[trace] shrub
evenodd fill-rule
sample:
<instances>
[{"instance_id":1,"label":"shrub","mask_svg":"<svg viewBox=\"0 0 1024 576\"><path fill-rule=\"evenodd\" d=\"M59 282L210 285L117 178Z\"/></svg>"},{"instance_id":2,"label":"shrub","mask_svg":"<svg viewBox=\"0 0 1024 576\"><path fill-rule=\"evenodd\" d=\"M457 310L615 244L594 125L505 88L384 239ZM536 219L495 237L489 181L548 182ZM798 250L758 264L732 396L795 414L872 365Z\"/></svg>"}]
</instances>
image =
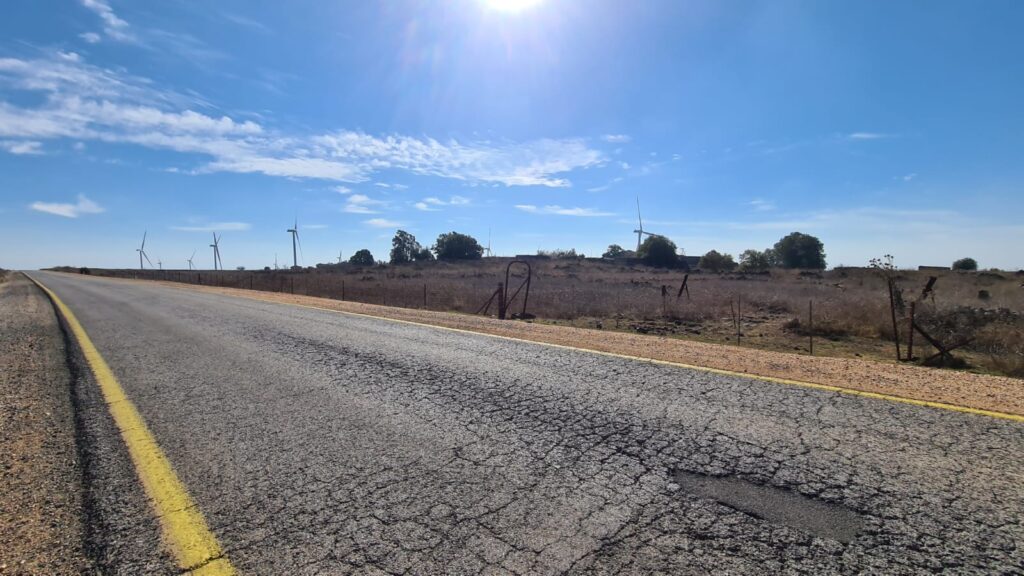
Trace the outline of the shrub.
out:
<instances>
[{"instance_id":1,"label":"shrub","mask_svg":"<svg viewBox=\"0 0 1024 576\"><path fill-rule=\"evenodd\" d=\"M798 232L794 232L779 240L773 247L774 254L781 266L788 268L822 269L826 267L825 253L822 242L816 237Z\"/></svg>"},{"instance_id":2,"label":"shrub","mask_svg":"<svg viewBox=\"0 0 1024 576\"><path fill-rule=\"evenodd\" d=\"M473 260L482 258L484 250L477 240L470 236L452 231L452 232L439 235L433 249L439 260Z\"/></svg>"},{"instance_id":3,"label":"shrub","mask_svg":"<svg viewBox=\"0 0 1024 576\"><path fill-rule=\"evenodd\" d=\"M603 258L608 258L612 259L625 257L627 251L620 246L621 245L613 244L608 246L608 248L602 255Z\"/></svg>"},{"instance_id":4,"label":"shrub","mask_svg":"<svg viewBox=\"0 0 1024 576\"><path fill-rule=\"evenodd\" d=\"M700 258L699 268L714 272L721 272L730 271L736 268L736 264L731 255L718 253L716 250L711 250Z\"/></svg>"},{"instance_id":5,"label":"shrub","mask_svg":"<svg viewBox=\"0 0 1024 576\"><path fill-rule=\"evenodd\" d=\"M669 239L663 236L649 236L641 245L637 256L643 260L647 265L658 267L674 267L678 265L679 259L676 245Z\"/></svg>"},{"instance_id":6,"label":"shrub","mask_svg":"<svg viewBox=\"0 0 1024 576\"><path fill-rule=\"evenodd\" d=\"M773 257L771 248L763 251L759 251L755 249L749 249L740 254L740 269L745 272L762 272L772 267L772 261Z\"/></svg>"},{"instance_id":7,"label":"shrub","mask_svg":"<svg viewBox=\"0 0 1024 576\"><path fill-rule=\"evenodd\" d=\"M374 266L375 260L371 252L367 249L360 249L351 256L349 260L350 264L362 266Z\"/></svg>"},{"instance_id":8,"label":"shrub","mask_svg":"<svg viewBox=\"0 0 1024 576\"><path fill-rule=\"evenodd\" d=\"M969 257L956 260L952 265L952 270L967 271L976 271L978 267L977 261L972 258Z\"/></svg>"}]
</instances>

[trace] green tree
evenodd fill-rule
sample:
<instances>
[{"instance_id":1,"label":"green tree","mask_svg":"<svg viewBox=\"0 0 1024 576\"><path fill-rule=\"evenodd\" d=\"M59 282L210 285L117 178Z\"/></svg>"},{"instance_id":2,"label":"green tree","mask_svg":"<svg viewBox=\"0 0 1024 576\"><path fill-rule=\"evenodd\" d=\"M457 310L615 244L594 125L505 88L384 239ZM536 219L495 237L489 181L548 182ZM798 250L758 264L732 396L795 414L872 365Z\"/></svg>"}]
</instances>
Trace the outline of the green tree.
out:
<instances>
[{"instance_id":1,"label":"green tree","mask_svg":"<svg viewBox=\"0 0 1024 576\"><path fill-rule=\"evenodd\" d=\"M715 250L712 250L701 257L699 265L700 269L716 272L721 272L730 271L736 268L736 263L731 255L720 253Z\"/></svg>"},{"instance_id":2,"label":"green tree","mask_svg":"<svg viewBox=\"0 0 1024 576\"><path fill-rule=\"evenodd\" d=\"M786 268L822 269L826 267L825 253L822 242L816 237L798 232L794 232L779 240L774 246L773 250L779 264Z\"/></svg>"},{"instance_id":3,"label":"green tree","mask_svg":"<svg viewBox=\"0 0 1024 576\"><path fill-rule=\"evenodd\" d=\"M439 260L465 260L480 259L484 251L476 239L468 235L458 233L453 231L439 235L433 249Z\"/></svg>"},{"instance_id":4,"label":"green tree","mask_svg":"<svg viewBox=\"0 0 1024 576\"><path fill-rule=\"evenodd\" d=\"M616 244L608 245L608 248L602 255L603 258L610 258L612 259L624 257L626 252L621 246Z\"/></svg>"},{"instance_id":5,"label":"green tree","mask_svg":"<svg viewBox=\"0 0 1024 576\"><path fill-rule=\"evenodd\" d=\"M637 256L643 260L645 264L657 267L674 267L678 265L679 259L676 245L669 239L663 236L648 236L641 245Z\"/></svg>"},{"instance_id":6,"label":"green tree","mask_svg":"<svg viewBox=\"0 0 1024 576\"><path fill-rule=\"evenodd\" d=\"M416 259L417 255L422 251L422 247L413 235L403 230L398 230L392 240L392 248L390 254L390 264L400 264L410 262Z\"/></svg>"},{"instance_id":7,"label":"green tree","mask_svg":"<svg viewBox=\"0 0 1024 576\"><path fill-rule=\"evenodd\" d=\"M772 259L771 250L759 251L755 249L747 249L740 256L740 269L744 271L755 272L760 272L769 269L772 265Z\"/></svg>"},{"instance_id":8,"label":"green tree","mask_svg":"<svg viewBox=\"0 0 1024 576\"><path fill-rule=\"evenodd\" d=\"M350 264L362 266L371 266L375 264L375 260L371 252L367 249L360 249L351 256L349 260Z\"/></svg>"},{"instance_id":9,"label":"green tree","mask_svg":"<svg viewBox=\"0 0 1024 576\"><path fill-rule=\"evenodd\" d=\"M414 255L413 259L416 261L431 261L435 259L433 253L427 248L422 248Z\"/></svg>"},{"instance_id":10,"label":"green tree","mask_svg":"<svg viewBox=\"0 0 1024 576\"><path fill-rule=\"evenodd\" d=\"M975 271L979 268L976 260L972 258L967 257L956 260L952 265L952 270L969 271Z\"/></svg>"}]
</instances>

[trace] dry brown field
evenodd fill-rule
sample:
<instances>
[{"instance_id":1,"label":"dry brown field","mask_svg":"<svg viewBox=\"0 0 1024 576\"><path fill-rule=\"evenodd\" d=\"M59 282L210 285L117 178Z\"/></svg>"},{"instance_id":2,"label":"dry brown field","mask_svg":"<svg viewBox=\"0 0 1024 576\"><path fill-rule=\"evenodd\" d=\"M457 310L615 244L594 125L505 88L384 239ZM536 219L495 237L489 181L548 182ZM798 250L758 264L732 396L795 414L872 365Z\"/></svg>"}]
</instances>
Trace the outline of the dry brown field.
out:
<instances>
[{"instance_id":1,"label":"dry brown field","mask_svg":"<svg viewBox=\"0 0 1024 576\"><path fill-rule=\"evenodd\" d=\"M846 268L824 271L773 270L762 274L728 274L690 273L687 283L690 293L677 296L685 272L590 259L532 260L532 280L527 309L533 321L723 343L804 354L819 355L897 361L887 283L877 271L863 268ZM347 265L297 271L88 270L95 275L150 279L283 292L384 305L475 314L504 280L508 258L492 258L468 262L426 262L392 266L358 267ZM898 285L903 306L897 306L897 328L904 358L907 352L909 304L914 301L917 321L932 338L945 345L970 342L954 351L954 368L1024 378L1024 272L993 272L913 271L898 271ZM914 354L918 363L937 352L920 334L914 334ZM938 276L933 292L923 299L920 294L930 276ZM514 290L525 277L517 267L509 280ZM522 304L520 295L510 310L518 313ZM497 314L493 304L488 313Z\"/></svg>"}]
</instances>

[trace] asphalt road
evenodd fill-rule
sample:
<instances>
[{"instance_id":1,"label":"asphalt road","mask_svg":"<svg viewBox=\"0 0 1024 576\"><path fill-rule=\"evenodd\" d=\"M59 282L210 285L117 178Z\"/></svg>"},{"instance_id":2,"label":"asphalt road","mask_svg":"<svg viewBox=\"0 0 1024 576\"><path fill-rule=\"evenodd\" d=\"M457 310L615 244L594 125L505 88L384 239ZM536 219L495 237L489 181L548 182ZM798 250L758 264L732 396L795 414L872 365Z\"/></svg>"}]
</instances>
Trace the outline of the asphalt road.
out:
<instances>
[{"instance_id":1,"label":"asphalt road","mask_svg":"<svg viewBox=\"0 0 1024 576\"><path fill-rule=\"evenodd\" d=\"M73 310L139 409L236 567L248 574L439 573L825 574L834 573L1024 573L1024 427L1019 423L436 329L139 283L36 272ZM94 551L111 572L176 571L160 550L157 530L94 385L82 373L75 392L85 450Z\"/></svg>"}]
</instances>

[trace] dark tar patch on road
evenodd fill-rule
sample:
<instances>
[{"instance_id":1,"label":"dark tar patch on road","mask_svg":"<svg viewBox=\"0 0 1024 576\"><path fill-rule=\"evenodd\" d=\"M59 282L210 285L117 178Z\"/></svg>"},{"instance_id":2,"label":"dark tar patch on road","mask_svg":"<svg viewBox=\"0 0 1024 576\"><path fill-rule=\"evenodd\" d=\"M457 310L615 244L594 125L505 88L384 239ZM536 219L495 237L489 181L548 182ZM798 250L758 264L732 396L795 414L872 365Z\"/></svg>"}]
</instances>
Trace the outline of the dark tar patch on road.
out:
<instances>
[{"instance_id":1,"label":"dark tar patch on road","mask_svg":"<svg viewBox=\"0 0 1024 576\"><path fill-rule=\"evenodd\" d=\"M682 491L697 497L716 501L724 505L760 519L792 528L817 537L833 539L846 544L853 541L862 530L863 518L852 510L841 505L825 502L785 489L757 484L732 476L715 477L678 470L673 474Z\"/></svg>"}]
</instances>

